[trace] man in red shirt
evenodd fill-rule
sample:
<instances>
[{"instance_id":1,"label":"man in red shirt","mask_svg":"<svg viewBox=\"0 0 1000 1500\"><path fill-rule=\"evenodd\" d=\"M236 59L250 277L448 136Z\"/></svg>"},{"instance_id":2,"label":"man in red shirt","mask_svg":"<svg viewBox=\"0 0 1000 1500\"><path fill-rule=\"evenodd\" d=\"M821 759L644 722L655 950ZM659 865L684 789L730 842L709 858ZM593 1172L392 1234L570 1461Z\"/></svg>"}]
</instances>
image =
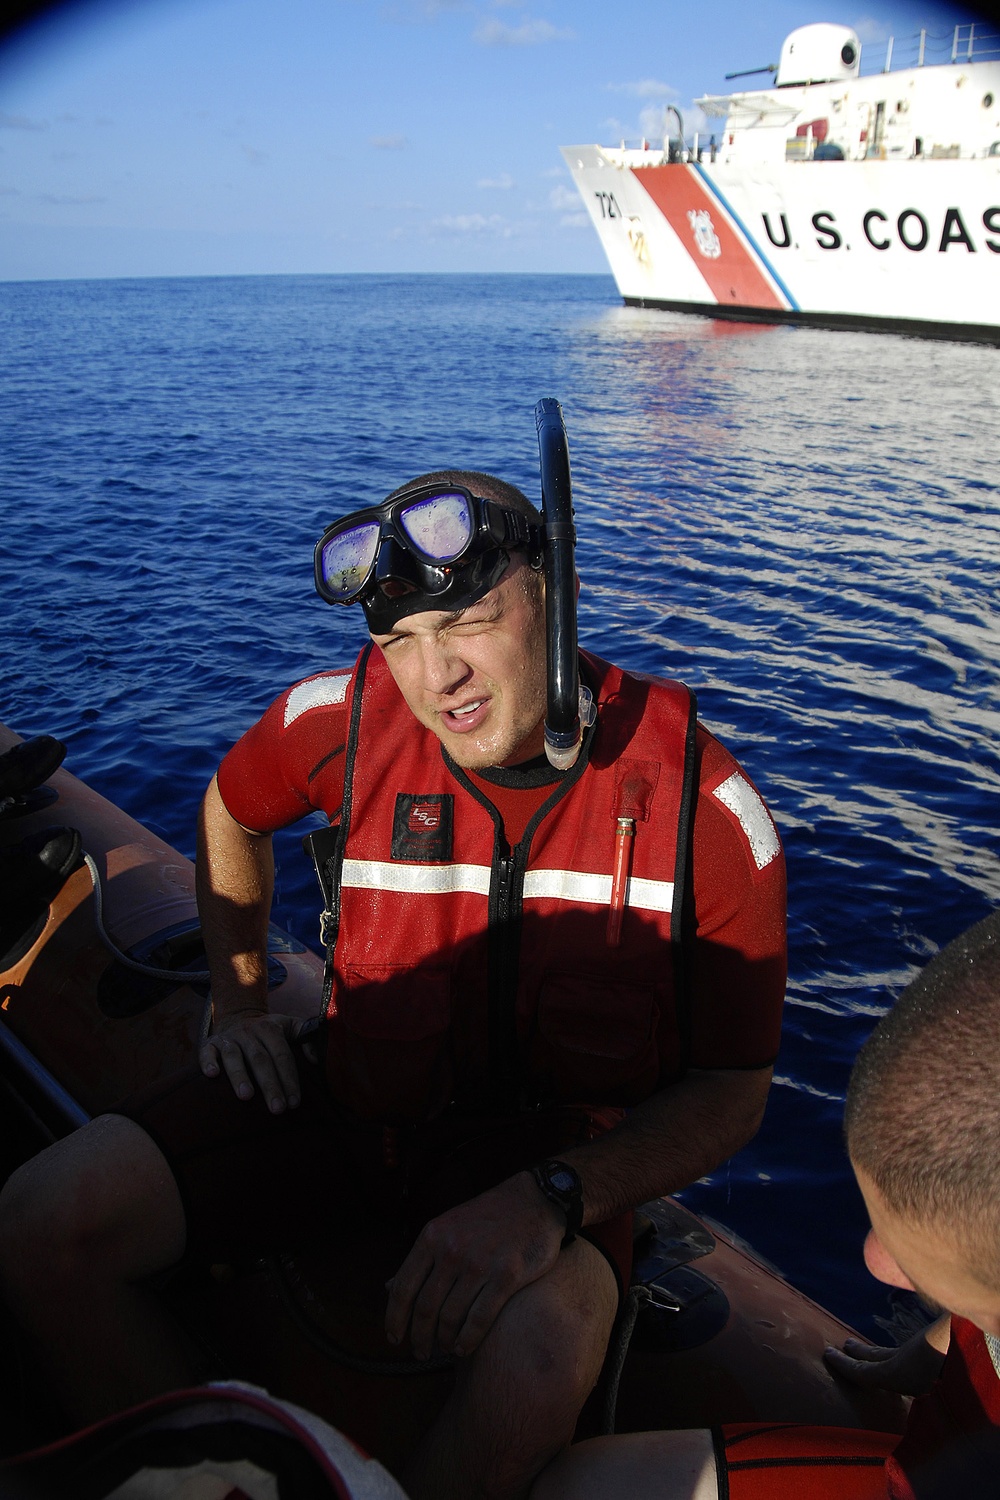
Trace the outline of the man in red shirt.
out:
<instances>
[{"instance_id":1,"label":"man in red shirt","mask_svg":"<svg viewBox=\"0 0 1000 1500\"><path fill-rule=\"evenodd\" d=\"M741 1424L708 1431L648 1433L583 1443L548 1468L532 1491L532 1500L877 1500L941 1500L948 1495L983 1496L996 1493L997 1430L1000 1426L1000 1199L995 1178L1000 1128L1000 1065L995 1044L1000 1022L1000 913L993 914L949 944L910 985L859 1053L848 1092L845 1123L848 1149L872 1222L863 1253L870 1272L888 1284L916 1291L929 1306L948 1310L897 1350L849 1342L846 1351L827 1350L829 1366L852 1380L916 1396L902 1436L814 1427Z\"/></svg>"},{"instance_id":2,"label":"man in red shirt","mask_svg":"<svg viewBox=\"0 0 1000 1500\"><path fill-rule=\"evenodd\" d=\"M414 1497L522 1497L542 1466L567 1442L600 1369L630 1258L632 1208L709 1172L754 1134L763 1109L779 1035L784 978L784 871L779 840L761 797L722 746L696 723L688 690L580 658L597 711L573 768L557 771L542 757L546 694L546 610L541 517L520 492L486 474L450 471L427 475L329 529L317 548L317 583L328 602L363 604L372 640L351 670L320 674L284 692L224 761L203 802L198 861L199 902L212 974L213 1026L197 1075L154 1088L26 1165L6 1189L0 1263L10 1298L75 1417L82 1420L191 1378L191 1354L144 1280L182 1258L308 1229L321 1237L367 1209L412 1219L412 1243L389 1287L385 1334L423 1360L438 1352L457 1359L456 1391L415 1457L406 1481ZM334 844L321 855L330 953L321 1028L304 1039L301 1021L268 1012L265 937L273 884L270 833L317 808L335 824Z\"/></svg>"}]
</instances>

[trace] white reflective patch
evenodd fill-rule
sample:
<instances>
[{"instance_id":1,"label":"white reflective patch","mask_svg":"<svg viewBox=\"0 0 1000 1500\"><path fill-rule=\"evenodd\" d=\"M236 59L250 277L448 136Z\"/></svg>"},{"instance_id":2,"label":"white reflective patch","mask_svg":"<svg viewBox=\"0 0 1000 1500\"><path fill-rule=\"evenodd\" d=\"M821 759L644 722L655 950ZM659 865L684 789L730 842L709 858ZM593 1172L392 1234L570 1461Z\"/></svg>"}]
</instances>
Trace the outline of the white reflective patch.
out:
<instances>
[{"instance_id":1,"label":"white reflective patch","mask_svg":"<svg viewBox=\"0 0 1000 1500\"><path fill-rule=\"evenodd\" d=\"M487 866L464 864L434 865L417 865L395 862L344 859L342 881L344 887L406 893L449 894L459 892L489 896L491 869Z\"/></svg>"},{"instance_id":2,"label":"white reflective patch","mask_svg":"<svg viewBox=\"0 0 1000 1500\"><path fill-rule=\"evenodd\" d=\"M627 904L635 908L661 912L669 912L673 909L674 882L655 881L639 878L629 878Z\"/></svg>"},{"instance_id":3,"label":"white reflective patch","mask_svg":"<svg viewBox=\"0 0 1000 1500\"><path fill-rule=\"evenodd\" d=\"M539 898L559 899L584 904L609 906L611 896L612 880L610 876L553 869L536 869L527 872L524 884L524 899ZM674 883L637 878L630 878L626 903L631 907L660 912L671 912L673 903Z\"/></svg>"},{"instance_id":4,"label":"white reflective patch","mask_svg":"<svg viewBox=\"0 0 1000 1500\"><path fill-rule=\"evenodd\" d=\"M286 729L300 716L310 709L344 703L352 675L348 673L320 677L302 683L291 690L286 701L283 724Z\"/></svg>"},{"instance_id":5,"label":"white reflective patch","mask_svg":"<svg viewBox=\"0 0 1000 1500\"><path fill-rule=\"evenodd\" d=\"M612 880L610 876L556 869L537 869L526 872L523 893L524 899L543 898L589 903L607 906L610 900Z\"/></svg>"},{"instance_id":6,"label":"white reflective patch","mask_svg":"<svg viewBox=\"0 0 1000 1500\"><path fill-rule=\"evenodd\" d=\"M994 1335L986 1333L984 1336L988 1351L996 1374L1000 1377L1000 1340Z\"/></svg>"},{"instance_id":7,"label":"white reflective patch","mask_svg":"<svg viewBox=\"0 0 1000 1500\"><path fill-rule=\"evenodd\" d=\"M491 872L489 866L468 864L428 865L345 859L341 884L348 888L404 893L449 894L457 892L489 896ZM522 894L525 900L545 898L607 907L611 899L611 876L562 870L543 869L527 871ZM673 903L673 883L634 878L629 881L628 904L635 908L670 913Z\"/></svg>"},{"instance_id":8,"label":"white reflective patch","mask_svg":"<svg viewBox=\"0 0 1000 1500\"><path fill-rule=\"evenodd\" d=\"M713 795L725 805L737 818L747 838L757 867L762 870L780 853L780 842L771 817L758 793L740 773L736 772L714 790Z\"/></svg>"}]
</instances>

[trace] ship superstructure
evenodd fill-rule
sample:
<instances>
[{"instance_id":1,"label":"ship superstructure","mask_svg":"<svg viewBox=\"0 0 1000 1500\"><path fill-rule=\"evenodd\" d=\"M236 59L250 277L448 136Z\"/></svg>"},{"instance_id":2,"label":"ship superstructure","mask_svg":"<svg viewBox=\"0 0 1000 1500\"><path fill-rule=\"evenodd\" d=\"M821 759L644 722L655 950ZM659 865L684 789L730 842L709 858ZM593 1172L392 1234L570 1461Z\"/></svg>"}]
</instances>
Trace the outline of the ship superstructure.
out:
<instances>
[{"instance_id":1,"label":"ship superstructure","mask_svg":"<svg viewBox=\"0 0 1000 1500\"><path fill-rule=\"evenodd\" d=\"M819 24L802 27L786 37L773 86L695 101L718 130L685 140L682 131L661 145L566 147L563 151L626 302L733 318L868 326L1000 342L1000 39L972 26L955 28L950 61L932 64L923 32L911 65L894 67L890 40L881 72L861 75L861 41L850 27Z\"/></svg>"}]
</instances>

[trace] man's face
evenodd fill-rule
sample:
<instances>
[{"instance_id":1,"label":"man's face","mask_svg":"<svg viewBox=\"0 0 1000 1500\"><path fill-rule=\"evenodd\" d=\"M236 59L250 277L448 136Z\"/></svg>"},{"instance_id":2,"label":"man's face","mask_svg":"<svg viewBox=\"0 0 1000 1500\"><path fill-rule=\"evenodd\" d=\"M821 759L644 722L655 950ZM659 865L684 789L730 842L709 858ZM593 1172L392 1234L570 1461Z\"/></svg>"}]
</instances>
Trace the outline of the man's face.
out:
<instances>
[{"instance_id":1,"label":"man's face","mask_svg":"<svg viewBox=\"0 0 1000 1500\"><path fill-rule=\"evenodd\" d=\"M374 635L395 681L414 716L439 738L453 760L460 766L474 770L516 764L539 754L543 747L543 724L546 702L546 673L544 607L538 578L517 553L498 585L480 601L457 613L427 610L403 617L389 634Z\"/></svg>"},{"instance_id":2,"label":"man's face","mask_svg":"<svg viewBox=\"0 0 1000 1500\"><path fill-rule=\"evenodd\" d=\"M980 1281L972 1252L961 1244L949 1226L933 1221L922 1223L900 1216L887 1206L879 1190L860 1168L854 1167L873 1224L865 1242L864 1255L867 1268L877 1278L889 1284L916 1291L927 1300L976 1324L983 1331L1000 1337L1000 1292Z\"/></svg>"}]
</instances>

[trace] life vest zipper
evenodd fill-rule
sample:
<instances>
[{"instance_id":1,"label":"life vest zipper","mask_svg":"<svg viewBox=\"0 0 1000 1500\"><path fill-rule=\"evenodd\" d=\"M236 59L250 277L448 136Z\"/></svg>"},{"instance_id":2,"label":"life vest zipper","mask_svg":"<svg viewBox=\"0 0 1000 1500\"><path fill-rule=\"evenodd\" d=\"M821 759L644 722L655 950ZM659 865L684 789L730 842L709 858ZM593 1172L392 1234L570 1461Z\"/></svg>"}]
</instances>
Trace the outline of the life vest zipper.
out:
<instances>
[{"instance_id":1,"label":"life vest zipper","mask_svg":"<svg viewBox=\"0 0 1000 1500\"><path fill-rule=\"evenodd\" d=\"M498 1106L509 1108L518 1097L518 1050L516 1028L516 998L520 943L521 894L523 887L523 870L518 871L519 862L497 828L489 904L489 1036L493 1081Z\"/></svg>"}]
</instances>

